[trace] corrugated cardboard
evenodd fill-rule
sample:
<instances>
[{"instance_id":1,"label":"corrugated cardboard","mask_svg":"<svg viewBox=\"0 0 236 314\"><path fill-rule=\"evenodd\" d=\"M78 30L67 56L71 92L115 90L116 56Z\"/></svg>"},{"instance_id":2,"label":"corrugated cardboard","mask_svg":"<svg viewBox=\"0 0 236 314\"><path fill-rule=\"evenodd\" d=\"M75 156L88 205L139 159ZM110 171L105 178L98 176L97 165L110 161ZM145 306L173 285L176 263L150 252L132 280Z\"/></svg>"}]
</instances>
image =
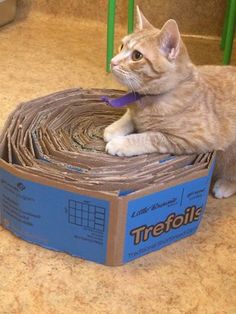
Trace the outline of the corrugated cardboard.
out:
<instances>
[{"instance_id":1,"label":"corrugated cardboard","mask_svg":"<svg viewBox=\"0 0 236 314\"><path fill-rule=\"evenodd\" d=\"M0 141L0 177L1 181L0 192L0 224L24 240L35 243L47 248L65 252L89 260L108 265L121 265L143 255L161 248L196 232L205 210L212 173L214 166L215 154L209 153L196 156L160 156L156 154L129 158L121 158L108 156L102 151L98 140L94 140L94 135L100 126L90 126L86 123L92 119L86 113L85 109L91 113L87 97L98 103L101 94L110 92L107 90L94 93L78 89L51 95L19 106L8 119ZM87 125L87 130L84 134L85 147L78 153L63 150L67 147L72 147L75 134L74 114L65 114L71 111L71 106L75 107L83 118L80 122L80 127ZM89 152L91 145L96 145L98 151ZM82 140L80 136L81 130L78 130L76 141ZM64 132L68 126L65 121L69 121L68 133ZM74 99L83 99L79 105ZM94 129L91 138L87 142L88 136ZM62 110L61 115L56 109L60 110L60 103ZM108 110L105 106L103 110L108 114ZM100 115L98 120L103 123ZM81 169L78 173L78 163ZM49 137L53 133L56 137Z\"/></svg>"}]
</instances>

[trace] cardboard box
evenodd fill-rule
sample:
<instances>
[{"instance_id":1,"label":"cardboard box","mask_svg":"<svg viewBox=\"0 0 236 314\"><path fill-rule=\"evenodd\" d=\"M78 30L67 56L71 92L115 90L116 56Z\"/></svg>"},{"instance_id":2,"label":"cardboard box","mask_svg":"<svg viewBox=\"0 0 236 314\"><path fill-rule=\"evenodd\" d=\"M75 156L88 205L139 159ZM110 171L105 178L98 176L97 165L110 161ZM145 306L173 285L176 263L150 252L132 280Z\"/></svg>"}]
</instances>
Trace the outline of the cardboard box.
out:
<instances>
[{"instance_id":1,"label":"cardboard box","mask_svg":"<svg viewBox=\"0 0 236 314\"><path fill-rule=\"evenodd\" d=\"M159 249L196 232L205 210L214 162L214 156L212 156L208 169L202 170L198 173L179 180L174 184L165 184L159 192L154 187L146 189L123 196L109 196L104 193L96 192L89 193L84 191L79 193L72 188L64 184L54 182L48 179L43 180L34 175L23 173L1 160L0 165L1 191L0 224L22 239L50 249L66 252L72 255L100 263L114 266L123 264L151 252Z\"/></svg>"},{"instance_id":2,"label":"cardboard box","mask_svg":"<svg viewBox=\"0 0 236 314\"><path fill-rule=\"evenodd\" d=\"M50 95L27 103L20 104L9 117L1 136L0 143L0 224L20 238L47 248L65 252L78 257L107 265L120 265L159 249L196 232L204 213L215 160L215 153L181 156L160 155L156 154L125 158L110 156L103 151L104 143L100 138L101 126L110 122L113 115L117 115L117 111L108 109L100 100L101 94L107 93L113 95L114 91L108 90L90 90L74 89ZM82 150L73 149L74 141L81 141ZM90 147L96 147L98 151L93 152ZM77 123L80 127L77 133ZM93 139L98 134L97 140ZM87 144L87 150L83 150Z\"/></svg>"}]
</instances>

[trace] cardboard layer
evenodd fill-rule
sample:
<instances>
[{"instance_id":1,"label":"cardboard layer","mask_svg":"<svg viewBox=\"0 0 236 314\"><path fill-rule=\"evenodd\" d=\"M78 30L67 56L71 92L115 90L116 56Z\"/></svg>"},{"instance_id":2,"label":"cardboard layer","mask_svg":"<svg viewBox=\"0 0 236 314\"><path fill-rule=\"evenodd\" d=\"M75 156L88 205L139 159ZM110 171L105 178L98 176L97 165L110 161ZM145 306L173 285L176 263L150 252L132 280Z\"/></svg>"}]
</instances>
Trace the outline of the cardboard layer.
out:
<instances>
[{"instance_id":1,"label":"cardboard layer","mask_svg":"<svg viewBox=\"0 0 236 314\"><path fill-rule=\"evenodd\" d=\"M197 155L176 156L152 154L126 158L110 156L105 153L102 135L104 127L119 117L124 111L110 109L99 100L102 95L118 96L123 92L108 90L92 90L72 89L44 97L18 106L6 123L0 142L0 174L1 184L0 223L21 238L48 248L66 252L70 254L107 265L120 265L192 234L196 231L204 212L214 163L215 155L211 153Z\"/></svg>"}]
</instances>

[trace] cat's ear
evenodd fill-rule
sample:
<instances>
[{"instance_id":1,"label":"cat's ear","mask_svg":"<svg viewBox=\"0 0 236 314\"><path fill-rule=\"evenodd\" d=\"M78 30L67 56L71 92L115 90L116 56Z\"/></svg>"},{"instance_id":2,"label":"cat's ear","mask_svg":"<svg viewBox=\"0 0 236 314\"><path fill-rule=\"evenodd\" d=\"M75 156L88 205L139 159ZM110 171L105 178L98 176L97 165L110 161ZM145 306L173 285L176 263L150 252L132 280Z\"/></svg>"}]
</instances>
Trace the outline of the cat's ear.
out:
<instances>
[{"instance_id":1,"label":"cat's ear","mask_svg":"<svg viewBox=\"0 0 236 314\"><path fill-rule=\"evenodd\" d=\"M179 53L180 45L180 33L176 21L172 19L170 19L165 23L160 32L158 37L159 39L159 47L161 51L167 58L169 61L175 60Z\"/></svg>"},{"instance_id":2,"label":"cat's ear","mask_svg":"<svg viewBox=\"0 0 236 314\"><path fill-rule=\"evenodd\" d=\"M146 18L143 14L139 8L139 6L136 6L137 17L136 22L136 30L150 29L153 29L154 27Z\"/></svg>"}]
</instances>

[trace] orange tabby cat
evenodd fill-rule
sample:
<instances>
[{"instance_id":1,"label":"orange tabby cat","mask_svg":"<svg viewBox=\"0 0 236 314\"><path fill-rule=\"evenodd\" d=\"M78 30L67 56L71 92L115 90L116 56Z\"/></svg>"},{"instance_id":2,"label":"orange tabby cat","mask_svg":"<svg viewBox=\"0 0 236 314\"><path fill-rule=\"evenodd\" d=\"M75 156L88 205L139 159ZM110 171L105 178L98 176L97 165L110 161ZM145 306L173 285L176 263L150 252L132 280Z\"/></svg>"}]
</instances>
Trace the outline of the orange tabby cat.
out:
<instances>
[{"instance_id":1,"label":"orange tabby cat","mask_svg":"<svg viewBox=\"0 0 236 314\"><path fill-rule=\"evenodd\" d=\"M104 139L107 143L106 150L109 154L121 156L131 156L154 152L180 154L205 152L214 150L218 151L215 175L216 179L213 191L217 198L223 198L228 197L236 192L236 67L224 66L195 66L191 61L185 46L180 36L177 24L174 20L168 20L160 31L152 26L137 7L138 24L136 32L123 39L120 53L111 60L111 69L118 81L127 86L132 90L146 95L128 108L127 112L122 118L106 128L104 132Z\"/></svg>"}]
</instances>

